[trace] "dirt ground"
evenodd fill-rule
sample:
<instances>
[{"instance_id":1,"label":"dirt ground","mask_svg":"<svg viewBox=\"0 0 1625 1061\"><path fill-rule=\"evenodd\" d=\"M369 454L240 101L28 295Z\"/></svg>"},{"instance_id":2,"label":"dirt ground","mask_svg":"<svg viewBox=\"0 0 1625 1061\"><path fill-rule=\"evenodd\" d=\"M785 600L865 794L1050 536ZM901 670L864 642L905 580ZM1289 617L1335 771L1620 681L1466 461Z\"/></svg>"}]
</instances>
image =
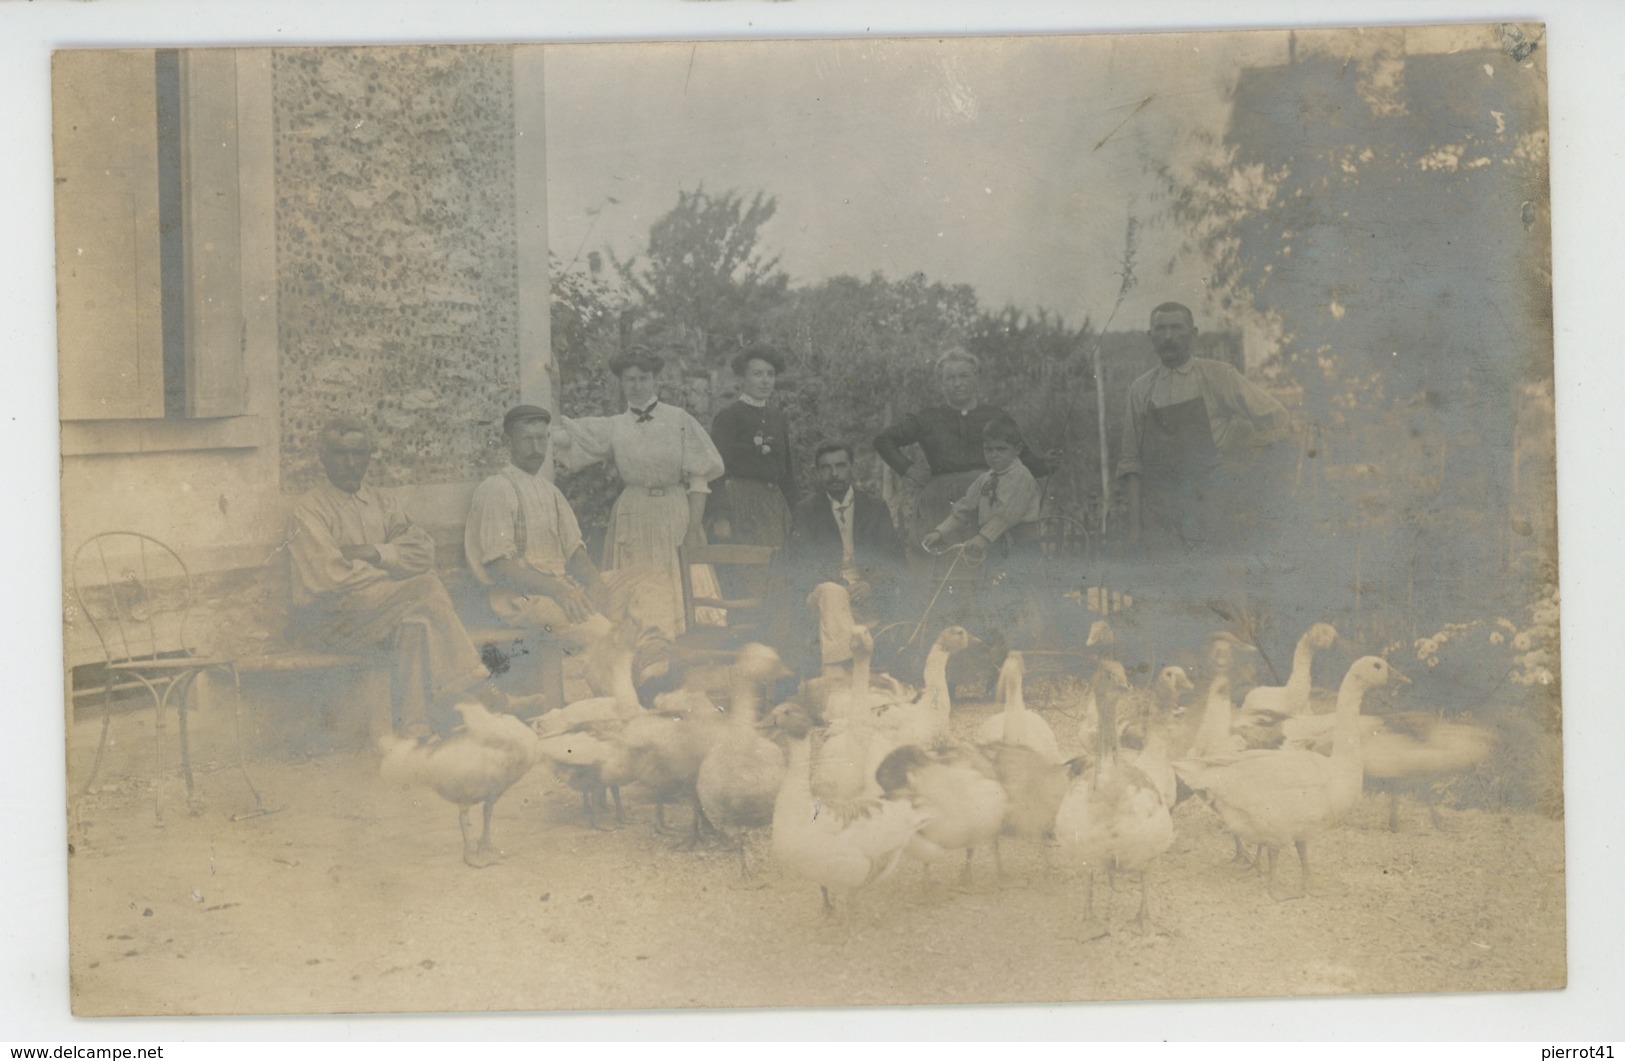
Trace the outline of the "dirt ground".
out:
<instances>
[{"instance_id":1,"label":"dirt ground","mask_svg":"<svg viewBox=\"0 0 1625 1061\"><path fill-rule=\"evenodd\" d=\"M1337 882L1333 894L1275 903L1259 877L1231 869L1232 842L1210 810L1191 800L1176 809L1176 842L1153 872L1151 909L1159 930L1143 937L1127 926L1138 892L1125 882L1116 897L1117 932L1081 943L1083 875L1046 868L1042 850L1015 840L1004 843L1005 880L983 856L970 891L951 889L941 870L928 887L916 863L864 894L850 939L821 919L817 888L780 875L762 838L757 876L741 880L736 856L717 842L686 852L652 830L653 808L629 791L629 826L607 833L585 829L577 796L541 766L497 804L494 833L507 861L479 871L461 863L456 809L427 790L386 786L370 748L260 752L249 765L271 815L232 820L254 806L235 769L199 772L197 813L190 813L176 772L154 778L151 712L116 715L94 790L70 802L71 975L76 1015L126 1015L633 1009L1051 1001L1537 989L1565 984L1563 823L1536 815L1443 810L1446 831L1435 831L1419 803L1401 801L1401 831L1387 831L1387 798L1370 793L1347 822L1313 848L1319 870ZM199 767L229 747L229 710L194 718ZM86 779L100 724L90 719L72 728L72 776ZM954 728L968 732L993 706L956 705Z\"/></svg>"}]
</instances>

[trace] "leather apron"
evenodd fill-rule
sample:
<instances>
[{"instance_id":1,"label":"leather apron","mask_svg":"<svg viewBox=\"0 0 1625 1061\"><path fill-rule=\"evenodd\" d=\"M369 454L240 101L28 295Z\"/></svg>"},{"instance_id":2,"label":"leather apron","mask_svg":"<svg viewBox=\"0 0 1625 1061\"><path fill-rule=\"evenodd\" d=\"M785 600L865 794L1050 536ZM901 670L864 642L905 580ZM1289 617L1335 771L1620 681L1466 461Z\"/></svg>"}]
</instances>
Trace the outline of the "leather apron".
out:
<instances>
[{"instance_id":1,"label":"leather apron","mask_svg":"<svg viewBox=\"0 0 1625 1061\"><path fill-rule=\"evenodd\" d=\"M1200 397L1162 407L1147 405L1141 440L1141 502L1142 524L1148 545L1194 549L1214 542L1219 522L1222 483L1220 456L1215 445L1204 399Z\"/></svg>"}]
</instances>

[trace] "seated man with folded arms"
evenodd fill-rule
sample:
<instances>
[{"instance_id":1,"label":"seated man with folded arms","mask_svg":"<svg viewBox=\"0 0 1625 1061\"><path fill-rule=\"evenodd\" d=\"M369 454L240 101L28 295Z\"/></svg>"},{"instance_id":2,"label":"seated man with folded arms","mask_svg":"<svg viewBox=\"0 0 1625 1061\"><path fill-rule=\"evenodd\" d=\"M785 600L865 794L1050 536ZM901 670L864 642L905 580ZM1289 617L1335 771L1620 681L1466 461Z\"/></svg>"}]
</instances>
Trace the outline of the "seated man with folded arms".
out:
<instances>
[{"instance_id":1,"label":"seated man with folded arms","mask_svg":"<svg viewBox=\"0 0 1625 1061\"><path fill-rule=\"evenodd\" d=\"M394 499L363 483L374 447L367 424L346 416L329 421L321 435L320 458L328 480L307 492L294 508L288 540L291 565L290 638L310 648L326 651L372 650L389 643L401 625L410 622L425 630L419 672L426 674L430 692L426 718L403 718L397 721L408 732L424 735L430 727L444 735L457 725L454 702L489 678L489 672L467 634L434 568L434 542L426 530L413 524Z\"/></svg>"}]
</instances>

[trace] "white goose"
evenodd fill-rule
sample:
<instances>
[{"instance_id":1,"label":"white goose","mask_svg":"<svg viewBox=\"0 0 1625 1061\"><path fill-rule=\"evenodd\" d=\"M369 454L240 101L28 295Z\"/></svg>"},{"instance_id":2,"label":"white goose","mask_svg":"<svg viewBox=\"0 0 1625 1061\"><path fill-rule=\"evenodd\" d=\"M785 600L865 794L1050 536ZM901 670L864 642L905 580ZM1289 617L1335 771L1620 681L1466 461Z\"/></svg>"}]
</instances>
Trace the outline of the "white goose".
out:
<instances>
[{"instance_id":1,"label":"white goose","mask_svg":"<svg viewBox=\"0 0 1625 1061\"><path fill-rule=\"evenodd\" d=\"M1289 676L1284 686L1256 686L1247 692L1240 708L1243 718L1277 719L1281 716L1303 715L1309 711L1312 685L1312 665L1315 654L1336 644L1339 634L1330 623L1316 622L1300 637L1295 647Z\"/></svg>"},{"instance_id":2,"label":"white goose","mask_svg":"<svg viewBox=\"0 0 1625 1061\"><path fill-rule=\"evenodd\" d=\"M578 726L589 722L624 721L637 716L643 710L633 678L634 653L632 649L618 648L610 658L610 674L611 694L582 699L546 712L529 722L539 737L545 738L565 733Z\"/></svg>"},{"instance_id":3,"label":"white goose","mask_svg":"<svg viewBox=\"0 0 1625 1061\"><path fill-rule=\"evenodd\" d=\"M1044 718L1026 707L1023 692L1024 658L1020 652L1011 651L1000 669L998 688L1005 710L983 721L976 730L976 743L983 744L1001 742L1026 746L1039 753L1047 762L1058 763L1062 760L1059 745L1052 728Z\"/></svg>"},{"instance_id":4,"label":"white goose","mask_svg":"<svg viewBox=\"0 0 1625 1061\"><path fill-rule=\"evenodd\" d=\"M875 768L897 744L891 736L880 731L874 723L876 713L887 706L870 698L868 686L868 662L873 643L866 630L858 626L853 635L853 665L846 690L830 687L825 702L825 715L831 718L829 733L813 763L812 785L814 792L822 798L837 801L879 797L881 793L875 778Z\"/></svg>"},{"instance_id":5,"label":"white goose","mask_svg":"<svg viewBox=\"0 0 1625 1061\"><path fill-rule=\"evenodd\" d=\"M1180 697L1194 687L1183 667L1169 665L1160 669L1147 694L1135 697L1132 707L1133 716L1119 725L1120 741L1132 749L1123 753L1125 761L1137 767L1154 781L1167 806L1172 807L1176 802L1177 782L1171 762L1186 755L1194 736L1194 727L1181 717Z\"/></svg>"},{"instance_id":6,"label":"white goose","mask_svg":"<svg viewBox=\"0 0 1625 1061\"><path fill-rule=\"evenodd\" d=\"M1206 793L1228 828L1243 842L1261 845L1269 860L1269 891L1276 899L1287 897L1278 889L1277 876L1280 849L1291 844L1299 855L1304 891L1314 890L1308 855L1308 842L1337 823L1360 798L1363 773L1360 745L1359 708L1366 691L1394 679L1407 681L1379 657L1367 656L1355 661L1338 690L1334 744L1330 757L1299 749L1248 752L1226 762L1187 760L1174 764L1180 778L1193 789Z\"/></svg>"},{"instance_id":7,"label":"white goose","mask_svg":"<svg viewBox=\"0 0 1625 1061\"><path fill-rule=\"evenodd\" d=\"M928 818L905 800L881 800L832 805L812 793L811 723L801 707L792 701L774 710L774 721L792 738L785 775L774 803L772 819L772 851L785 872L820 885L825 917L834 912L831 891L843 896L845 931L850 934L857 894L893 873L909 841Z\"/></svg>"},{"instance_id":8,"label":"white goose","mask_svg":"<svg viewBox=\"0 0 1625 1061\"><path fill-rule=\"evenodd\" d=\"M645 714L633 682L633 651L619 649L613 658L611 683L615 695L583 699L548 712L529 722L539 738L539 756L552 764L558 777L581 794L583 810L590 828L600 829L596 814L605 802L606 794L613 797L616 822L626 823L619 788L635 779L632 759L621 736L626 727Z\"/></svg>"},{"instance_id":9,"label":"white goose","mask_svg":"<svg viewBox=\"0 0 1625 1061\"><path fill-rule=\"evenodd\" d=\"M707 821L738 847L741 876L749 876L748 844L751 831L770 826L774 802L783 780L786 764L783 750L760 732L760 685L790 674L781 664L775 669L768 667L761 681L741 686L730 706L726 731L704 756L695 779L696 796Z\"/></svg>"},{"instance_id":10,"label":"white goose","mask_svg":"<svg viewBox=\"0 0 1625 1061\"><path fill-rule=\"evenodd\" d=\"M799 696L812 710L815 718L828 722L844 717L865 701L881 703L918 698L919 691L885 674L873 675L871 668L874 645L868 628L856 623L852 615L849 592L842 584L826 582L815 587L808 596L808 604L818 616L821 663L820 675L803 683Z\"/></svg>"},{"instance_id":11,"label":"white goose","mask_svg":"<svg viewBox=\"0 0 1625 1061\"><path fill-rule=\"evenodd\" d=\"M972 861L976 848L992 842L997 859L997 838L1005 822L1009 799L992 763L977 750L966 747L945 747L929 751L916 745L904 745L893 750L876 769L876 780L889 799L906 799L928 819L909 842L905 853L928 867L964 851L962 885L970 886Z\"/></svg>"},{"instance_id":12,"label":"white goose","mask_svg":"<svg viewBox=\"0 0 1625 1061\"><path fill-rule=\"evenodd\" d=\"M1398 799L1400 787L1413 786L1421 788L1433 826L1442 829L1432 792L1431 782L1459 775L1491 757L1497 743L1495 733L1483 725L1462 721L1448 721L1437 715L1420 712L1383 714L1374 718L1362 716L1361 749L1365 779L1386 782L1390 798L1389 829L1398 832Z\"/></svg>"},{"instance_id":13,"label":"white goose","mask_svg":"<svg viewBox=\"0 0 1625 1061\"><path fill-rule=\"evenodd\" d=\"M944 629L935 640L924 665L924 688L919 698L911 702L888 703L864 713L865 721L900 744L934 745L948 736L952 703L947 677L947 669L950 657L980 640L960 626L951 626Z\"/></svg>"},{"instance_id":14,"label":"white goose","mask_svg":"<svg viewBox=\"0 0 1625 1061\"><path fill-rule=\"evenodd\" d=\"M1149 917L1146 872L1151 862L1171 845L1174 833L1169 809L1156 784L1139 769L1121 760L1118 752L1116 707L1128 689L1121 666L1109 661L1098 667L1093 681L1100 718L1094 764L1076 780L1058 808L1054 832L1064 855L1088 867L1088 886L1085 908L1086 939L1109 932L1110 905L1104 925L1095 920L1093 901L1095 871L1102 868L1111 876L1123 871L1140 875L1141 903L1134 921L1143 932Z\"/></svg>"}]
</instances>

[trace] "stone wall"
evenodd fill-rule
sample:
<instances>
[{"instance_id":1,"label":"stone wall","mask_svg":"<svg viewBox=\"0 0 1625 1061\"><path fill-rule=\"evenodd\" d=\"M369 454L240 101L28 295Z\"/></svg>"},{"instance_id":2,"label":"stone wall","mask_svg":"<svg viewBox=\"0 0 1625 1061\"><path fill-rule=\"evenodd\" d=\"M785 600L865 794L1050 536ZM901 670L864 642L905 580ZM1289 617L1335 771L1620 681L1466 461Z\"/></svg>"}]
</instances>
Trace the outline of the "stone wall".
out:
<instances>
[{"instance_id":1,"label":"stone wall","mask_svg":"<svg viewBox=\"0 0 1625 1061\"><path fill-rule=\"evenodd\" d=\"M520 394L513 70L510 51L496 47L383 47L344 49L278 49L274 55L277 262L282 490L297 493L317 481L316 435L330 415L360 415L375 427L378 454L368 481L381 486L456 482L477 478L489 467L493 425Z\"/></svg>"}]
</instances>

